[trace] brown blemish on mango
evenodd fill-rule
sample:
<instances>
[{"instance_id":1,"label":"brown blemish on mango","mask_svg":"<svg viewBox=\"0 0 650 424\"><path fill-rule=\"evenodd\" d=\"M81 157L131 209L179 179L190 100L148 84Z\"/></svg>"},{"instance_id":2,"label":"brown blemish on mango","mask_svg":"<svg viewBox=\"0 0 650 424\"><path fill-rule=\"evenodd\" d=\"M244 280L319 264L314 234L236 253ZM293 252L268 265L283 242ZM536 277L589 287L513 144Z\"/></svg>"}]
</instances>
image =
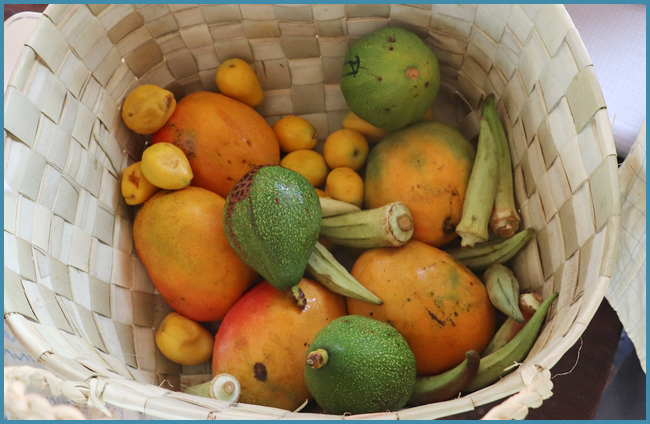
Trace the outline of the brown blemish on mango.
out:
<instances>
[{"instance_id":1,"label":"brown blemish on mango","mask_svg":"<svg viewBox=\"0 0 650 424\"><path fill-rule=\"evenodd\" d=\"M263 382L266 381L267 377L267 370L264 364L260 362L258 362L254 364L254 373L255 379L256 379Z\"/></svg>"}]
</instances>

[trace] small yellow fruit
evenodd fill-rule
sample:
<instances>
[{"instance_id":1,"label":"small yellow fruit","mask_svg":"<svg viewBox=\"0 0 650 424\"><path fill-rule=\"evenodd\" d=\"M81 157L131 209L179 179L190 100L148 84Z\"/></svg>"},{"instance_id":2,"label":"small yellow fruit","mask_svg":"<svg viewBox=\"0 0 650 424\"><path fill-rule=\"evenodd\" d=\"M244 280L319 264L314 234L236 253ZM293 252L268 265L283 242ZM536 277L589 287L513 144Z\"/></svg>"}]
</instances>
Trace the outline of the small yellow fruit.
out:
<instances>
[{"instance_id":1,"label":"small yellow fruit","mask_svg":"<svg viewBox=\"0 0 650 424\"><path fill-rule=\"evenodd\" d=\"M433 109L431 106L425 113L425 114L422 119L425 120L434 120L434 114Z\"/></svg>"},{"instance_id":2,"label":"small yellow fruit","mask_svg":"<svg viewBox=\"0 0 650 424\"><path fill-rule=\"evenodd\" d=\"M356 205L361 208L364 195L364 184L362 178L352 169L348 167L334 168L329 174L326 180L326 187L325 191L328 197Z\"/></svg>"},{"instance_id":3,"label":"small yellow fruit","mask_svg":"<svg viewBox=\"0 0 650 424\"><path fill-rule=\"evenodd\" d=\"M375 126L360 118L350 110L344 117L342 123L343 128L355 130L362 134L370 143L377 143L387 132L386 130Z\"/></svg>"},{"instance_id":4,"label":"small yellow fruit","mask_svg":"<svg viewBox=\"0 0 650 424\"><path fill-rule=\"evenodd\" d=\"M156 345L166 358L174 362L183 365L195 365L203 363L209 360L212 356L214 344L214 338L206 329L196 322L176 312L171 312L164 318L157 331L155 337Z\"/></svg>"},{"instance_id":5,"label":"small yellow fruit","mask_svg":"<svg viewBox=\"0 0 650 424\"><path fill-rule=\"evenodd\" d=\"M170 143L161 142L152 145L145 149L142 156L141 166L142 172L146 179L155 186L165 189L172 190L177 190L187 187L190 183L193 177L193 173L189 161L181 149Z\"/></svg>"},{"instance_id":6,"label":"small yellow fruit","mask_svg":"<svg viewBox=\"0 0 650 424\"><path fill-rule=\"evenodd\" d=\"M289 115L282 118L273 125L273 129L279 142L282 152L292 152L298 150L311 149L316 145L318 140L317 135L317 129L308 121L301 117L293 115Z\"/></svg>"},{"instance_id":7,"label":"small yellow fruit","mask_svg":"<svg viewBox=\"0 0 650 424\"><path fill-rule=\"evenodd\" d=\"M329 135L325 142L324 149L324 156L327 163L331 168L348 167L356 171L362 167L366 160L369 150L368 143L364 136L357 131L343 128Z\"/></svg>"},{"instance_id":8,"label":"small yellow fruit","mask_svg":"<svg viewBox=\"0 0 650 424\"><path fill-rule=\"evenodd\" d=\"M122 173L121 189L123 197L128 205L135 205L143 203L151 197L159 188L150 183L143 175L141 169L141 162L136 162L124 169Z\"/></svg>"},{"instance_id":9,"label":"small yellow fruit","mask_svg":"<svg viewBox=\"0 0 650 424\"><path fill-rule=\"evenodd\" d=\"M324 190L317 188L315 188L316 191L319 197L327 197L327 195Z\"/></svg>"},{"instance_id":10,"label":"small yellow fruit","mask_svg":"<svg viewBox=\"0 0 650 424\"><path fill-rule=\"evenodd\" d=\"M139 134L151 134L163 127L174 111L176 106L176 101L173 94L169 91L155 85L147 84L138 87L131 91L124 101L122 109L122 117L127 127L135 132Z\"/></svg>"},{"instance_id":11,"label":"small yellow fruit","mask_svg":"<svg viewBox=\"0 0 650 424\"><path fill-rule=\"evenodd\" d=\"M328 172L328 168L325 159L318 152L311 150L297 150L288 154L281 160L280 165L297 172L306 178L314 186L320 186L325 182Z\"/></svg>"},{"instance_id":12,"label":"small yellow fruit","mask_svg":"<svg viewBox=\"0 0 650 424\"><path fill-rule=\"evenodd\" d=\"M225 61L218 67L215 78L217 87L221 93L225 95L248 105L254 107L262 103L264 96L259 80L255 72L246 61L237 58L233 58Z\"/></svg>"}]
</instances>

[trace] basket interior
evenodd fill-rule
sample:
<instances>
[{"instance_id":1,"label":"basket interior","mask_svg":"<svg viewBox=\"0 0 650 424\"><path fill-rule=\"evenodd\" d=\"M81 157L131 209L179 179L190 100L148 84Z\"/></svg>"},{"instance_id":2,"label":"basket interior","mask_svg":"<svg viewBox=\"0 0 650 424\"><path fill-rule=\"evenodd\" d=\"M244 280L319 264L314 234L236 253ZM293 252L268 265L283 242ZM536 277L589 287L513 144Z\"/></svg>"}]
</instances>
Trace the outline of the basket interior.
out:
<instances>
[{"instance_id":1,"label":"basket interior","mask_svg":"<svg viewBox=\"0 0 650 424\"><path fill-rule=\"evenodd\" d=\"M481 101L490 93L496 94L498 111L511 143L516 195L524 225L536 228L537 236L511 263L522 285L546 296L555 291L561 293L549 316L548 323L526 362L551 367L575 342L601 303L613 266L619 214L615 148L605 105L590 59L564 8L556 5L399 5L379 4L273 5L235 4L213 5L91 5L50 5L22 53L5 94L5 181L13 191L5 194L5 316L19 314L32 322L33 333L24 335L35 358L48 350L98 372L174 390L211 379L210 363L184 367L168 361L155 347L154 330L170 309L156 291L134 250L131 228L135 209L125 204L120 192L120 170L139 159L147 138L129 131L121 120L120 107L126 95L139 84L155 84L173 91L177 99L199 90L217 91L213 77L220 62L235 56L252 63L265 91L265 102L256 109L272 124L286 114L300 115L316 126L323 138L339 128L348 109L339 87L343 59L351 43L379 26L400 26L419 34L435 53L441 65L442 87L433 107L436 119L457 127L470 140L477 135ZM507 380L521 381L520 371L472 396L476 405L505 396Z\"/></svg>"}]
</instances>

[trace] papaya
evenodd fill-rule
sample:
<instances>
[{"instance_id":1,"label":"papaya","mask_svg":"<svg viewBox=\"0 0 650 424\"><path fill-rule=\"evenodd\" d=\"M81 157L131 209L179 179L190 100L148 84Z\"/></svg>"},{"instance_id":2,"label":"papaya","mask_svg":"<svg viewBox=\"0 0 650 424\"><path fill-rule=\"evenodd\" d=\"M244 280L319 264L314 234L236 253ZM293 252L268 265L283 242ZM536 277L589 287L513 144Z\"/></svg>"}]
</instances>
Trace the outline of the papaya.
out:
<instances>
[{"instance_id":1,"label":"papaya","mask_svg":"<svg viewBox=\"0 0 650 424\"><path fill-rule=\"evenodd\" d=\"M383 300L383 305L375 305L354 299L347 298L348 314L364 316L388 323L400 332L413 351L418 375L434 375L451 369L463 362L469 349L480 352L487 346L496 330L496 312L480 279L469 270L444 251L415 240L411 240L402 246L377 248L368 250L359 256L352 267L351 274L364 286Z\"/></svg>"},{"instance_id":2,"label":"papaya","mask_svg":"<svg viewBox=\"0 0 650 424\"><path fill-rule=\"evenodd\" d=\"M173 113L164 126L151 136L151 144L163 142L173 143L183 151L189 160L193 173L192 185L207 189L225 198L236 182L248 171L258 165L278 165L280 161L280 149L278 140L272 128L257 111L248 105L219 93L202 91L187 95L178 102Z\"/></svg>"},{"instance_id":3,"label":"papaya","mask_svg":"<svg viewBox=\"0 0 650 424\"><path fill-rule=\"evenodd\" d=\"M201 188L189 186L183 189L174 191L161 190L147 200L135 217L133 228L133 237L136 250L154 285L168 304L179 313L195 321L205 322L221 320L229 309L252 284L257 274L241 260L228 243L223 227L222 216L225 200L217 194Z\"/></svg>"},{"instance_id":4,"label":"papaya","mask_svg":"<svg viewBox=\"0 0 650 424\"><path fill-rule=\"evenodd\" d=\"M349 108L360 118L376 127L390 131L397 130L423 118L438 92L440 84L440 72L437 57L420 37L412 32L398 27L385 27L376 30L356 41L350 48L345 56L340 87Z\"/></svg>"},{"instance_id":5,"label":"papaya","mask_svg":"<svg viewBox=\"0 0 650 424\"><path fill-rule=\"evenodd\" d=\"M239 300L225 316L215 337L212 370L214 375L225 373L233 375L241 385L240 402L293 410L297 409L306 399L313 399L307 388L304 375L304 362L309 347L317 333L329 323L347 313L344 297L329 290L312 280L303 278L298 285L307 302L303 309L299 307L291 293L278 290L265 281L254 287Z\"/></svg>"},{"instance_id":6,"label":"papaya","mask_svg":"<svg viewBox=\"0 0 650 424\"><path fill-rule=\"evenodd\" d=\"M475 156L475 150L460 132L444 124L432 121L420 121L401 130L387 134L370 152L365 173L365 204L367 209L380 207L393 202L403 202L412 214L415 228L412 238L437 247L443 246L457 237L455 229L461 218L465 195Z\"/></svg>"}]
</instances>

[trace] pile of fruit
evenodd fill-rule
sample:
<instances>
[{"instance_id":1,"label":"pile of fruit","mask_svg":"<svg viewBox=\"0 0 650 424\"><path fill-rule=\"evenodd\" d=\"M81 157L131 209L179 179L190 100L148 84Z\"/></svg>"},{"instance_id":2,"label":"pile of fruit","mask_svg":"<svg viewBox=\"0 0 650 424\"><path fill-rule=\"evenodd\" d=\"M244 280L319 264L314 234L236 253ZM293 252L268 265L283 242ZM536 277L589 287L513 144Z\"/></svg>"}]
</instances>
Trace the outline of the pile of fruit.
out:
<instances>
[{"instance_id":1,"label":"pile of fruit","mask_svg":"<svg viewBox=\"0 0 650 424\"><path fill-rule=\"evenodd\" d=\"M173 310L158 327L155 344L168 359L188 366L212 360L213 381L188 389L190 393L292 410L312 399L323 411L332 414L381 412L450 399L494 383L528 355L556 293L544 300L538 294L522 292L513 273L504 265L535 235L533 229L522 229L513 196L512 170L507 139L491 96L485 99L476 149L458 130L435 121L432 105L441 81L436 57L418 36L404 29L387 27L375 31L351 45L342 70L341 89L350 108L339 130L329 134L319 148L316 128L301 116L284 116L271 127L254 108L265 99L255 72L242 59L228 59L216 71L217 92L197 92L178 100L165 89L147 84L132 91L123 103L122 116L129 129L151 137L140 161L122 171L122 192L128 205L140 205L132 228L136 250L158 291ZM220 322L216 335L209 332L201 323Z\"/></svg>"}]
</instances>

